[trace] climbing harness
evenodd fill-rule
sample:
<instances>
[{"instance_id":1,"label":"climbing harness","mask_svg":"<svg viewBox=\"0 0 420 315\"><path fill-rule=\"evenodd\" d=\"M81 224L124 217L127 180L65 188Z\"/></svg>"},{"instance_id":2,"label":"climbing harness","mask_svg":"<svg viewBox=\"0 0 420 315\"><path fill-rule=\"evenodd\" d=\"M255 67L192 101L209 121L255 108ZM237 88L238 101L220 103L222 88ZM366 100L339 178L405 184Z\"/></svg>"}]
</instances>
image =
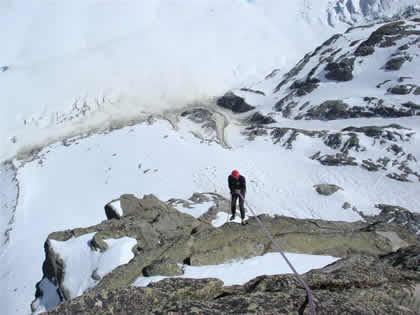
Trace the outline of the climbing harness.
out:
<instances>
[{"instance_id":1,"label":"climbing harness","mask_svg":"<svg viewBox=\"0 0 420 315\"><path fill-rule=\"evenodd\" d=\"M265 226L262 222L258 217L253 209L241 194L239 194L242 199L243 197L245 204L246 204L248 208L254 216L260 226L262 230L271 241L274 246L279 252L282 256L301 284L304 288L306 292L308 301L309 303L310 311L311 315L316 315L315 306L313 300L312 292L311 291L309 287L296 270L286 256Z\"/></svg>"}]
</instances>

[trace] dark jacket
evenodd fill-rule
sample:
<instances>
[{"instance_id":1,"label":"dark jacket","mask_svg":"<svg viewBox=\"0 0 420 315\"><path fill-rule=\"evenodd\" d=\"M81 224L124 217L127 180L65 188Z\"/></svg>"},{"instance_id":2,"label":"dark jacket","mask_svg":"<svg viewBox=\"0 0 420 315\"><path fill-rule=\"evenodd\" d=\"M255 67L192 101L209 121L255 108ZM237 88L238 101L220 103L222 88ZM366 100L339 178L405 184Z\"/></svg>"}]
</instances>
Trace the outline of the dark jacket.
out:
<instances>
[{"instance_id":1,"label":"dark jacket","mask_svg":"<svg viewBox=\"0 0 420 315\"><path fill-rule=\"evenodd\" d=\"M229 175L228 179L228 183L231 194L235 194L235 190L240 190L242 195L244 196L246 192L246 181L244 176L240 175L238 179L231 175Z\"/></svg>"}]
</instances>

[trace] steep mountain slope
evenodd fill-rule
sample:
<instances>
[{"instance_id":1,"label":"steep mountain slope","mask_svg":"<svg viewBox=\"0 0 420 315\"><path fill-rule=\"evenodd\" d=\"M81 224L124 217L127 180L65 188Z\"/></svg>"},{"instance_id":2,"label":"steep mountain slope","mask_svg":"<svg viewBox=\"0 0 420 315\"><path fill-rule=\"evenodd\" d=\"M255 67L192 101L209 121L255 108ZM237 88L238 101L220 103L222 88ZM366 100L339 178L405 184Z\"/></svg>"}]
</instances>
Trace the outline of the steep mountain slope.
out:
<instances>
[{"instance_id":1,"label":"steep mountain slope","mask_svg":"<svg viewBox=\"0 0 420 315\"><path fill-rule=\"evenodd\" d=\"M388 24L361 28L349 29L345 34L334 36L311 54L306 56L276 87L275 92L281 99L275 104L275 109L282 112L283 116L298 119L306 118L311 119L335 119L357 117L399 117L415 115L420 112L420 105L416 104L420 90L419 72L420 66L420 20L414 19L410 21L401 21Z\"/></svg>"},{"instance_id":2,"label":"steep mountain slope","mask_svg":"<svg viewBox=\"0 0 420 315\"><path fill-rule=\"evenodd\" d=\"M0 166L1 211L0 222L0 303L5 314L28 314L36 291L35 284L43 277L44 243L50 233L94 225L105 219L103 205L125 193L154 194L162 200L175 198L185 200L195 192L211 192L227 196L226 178L232 169L239 169L248 179L247 199L260 214L347 221L369 220L366 215L377 215L384 209L419 212L418 197L420 174L420 122L418 102L419 72L419 19L352 28L344 34L335 36L304 57L296 67L287 72L300 57L336 32L327 27L326 9L330 2L297 1L286 5L278 1L207 1L191 4L176 0L167 5L159 1L137 7L108 5L94 1L49 5L47 10L16 1L2 13L5 21L12 22L15 12L26 12L16 38L1 31L11 44L9 68L0 74L0 85L5 86L4 99L9 106L1 107L0 161L12 159ZM82 19L88 24L96 20L99 28L86 35L84 26L73 29L72 18L79 22L80 6L89 13ZM207 97L244 84L244 88L213 102ZM246 84L276 64L282 67L258 83ZM56 13L56 28L47 28L45 15ZM333 194L326 196L317 191L322 186L337 187ZM241 109L239 115L214 103ZM127 24L115 18L116 13L127 17ZM43 41L32 35L48 31ZM61 46L61 38L68 40L68 46ZM131 29L133 23L138 26L139 34ZM163 114L149 113L168 109ZM38 104L46 104L42 112Z\"/></svg>"},{"instance_id":3,"label":"steep mountain slope","mask_svg":"<svg viewBox=\"0 0 420 315\"><path fill-rule=\"evenodd\" d=\"M414 0L335 0L330 2L330 7L328 11L328 20L331 25L335 25L341 22L347 23L349 25L371 22L377 20L387 20L404 16L408 16L414 12L415 8L419 8L418 1Z\"/></svg>"},{"instance_id":4,"label":"steep mountain slope","mask_svg":"<svg viewBox=\"0 0 420 315\"><path fill-rule=\"evenodd\" d=\"M166 1L114 2L94 0L65 3L13 0L1 3L0 36L4 46L0 53L0 67L7 66L7 71L0 73L0 81L2 102L8 105L0 107L0 160L11 157L28 146L41 145L84 130L105 129L110 121L125 121L134 118L145 111L155 113L221 94L225 90L255 81L275 67L288 68L300 58L303 51L308 51L337 31L327 25L327 0L315 1L300 0L289 2L272 0L262 1L232 0L202 0L191 3L180 0Z\"/></svg>"},{"instance_id":5,"label":"steep mountain slope","mask_svg":"<svg viewBox=\"0 0 420 315\"><path fill-rule=\"evenodd\" d=\"M375 24L351 28L342 34L336 34L312 52L307 54L285 75L274 71L262 81L247 88L235 91L236 95L244 97L249 104L275 118L277 114L271 113L273 109L280 112L282 117L297 119L317 119L324 120L367 117L403 117L414 116L419 113L418 96L420 92L420 56L419 52L420 42L420 18L413 18L382 24Z\"/></svg>"},{"instance_id":6,"label":"steep mountain slope","mask_svg":"<svg viewBox=\"0 0 420 315\"><path fill-rule=\"evenodd\" d=\"M35 293L35 284L42 279L42 266L44 259L43 245L49 233L68 229L95 225L105 219L104 205L124 193L133 193L139 196L152 193L164 200L175 198L188 199L193 192L214 192L227 196L226 177L235 167L248 178L248 200L259 213L278 214L301 218L318 218L332 220L356 221L362 219L358 211L373 215L380 211L374 207L378 203L402 206L412 211L418 211L418 181L402 183L387 177L384 171L371 172L355 166L326 166L310 158L322 146L322 139L298 136L291 149L269 136L258 136L252 141L248 140L246 125L229 117L229 113L216 109L230 123L224 131L225 139L232 149L223 148L217 139L217 116L200 109L197 113L189 109L172 116L171 122L158 117L147 120L141 124L86 138L76 138L52 145L21 160L14 161L19 168L17 176L20 186L20 195L14 222L11 226L9 241L2 246L1 267L2 304L7 314L20 314L28 312ZM419 145L420 125L418 119L400 119L387 121L399 123L415 132L408 142L398 140L397 144L407 146L416 159L420 158ZM335 184L343 188L328 197L318 194L313 186L324 183ZM343 124L342 120L322 123L318 122L314 129L339 131ZM288 121L278 123L272 127L305 128L302 121ZM371 138L367 137L361 143L374 153L376 148L371 146ZM366 124L366 120L347 122L352 125ZM342 208L347 201L351 207ZM22 251L27 259L22 259Z\"/></svg>"}]
</instances>

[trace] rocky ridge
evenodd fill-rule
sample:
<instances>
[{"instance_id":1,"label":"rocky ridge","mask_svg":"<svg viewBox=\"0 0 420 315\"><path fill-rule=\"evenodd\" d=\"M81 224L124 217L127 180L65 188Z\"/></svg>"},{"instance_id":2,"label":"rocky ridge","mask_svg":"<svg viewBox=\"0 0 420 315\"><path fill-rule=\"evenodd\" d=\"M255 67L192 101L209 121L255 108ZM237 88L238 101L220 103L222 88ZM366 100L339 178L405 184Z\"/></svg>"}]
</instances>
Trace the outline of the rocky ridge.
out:
<instances>
[{"instance_id":1,"label":"rocky ridge","mask_svg":"<svg viewBox=\"0 0 420 315\"><path fill-rule=\"evenodd\" d=\"M400 181L420 181L420 172L415 154L410 152L411 139L416 134L411 130L396 124L384 126L346 127L339 131L313 130L270 126L261 124L252 124L245 129L243 133L249 140L253 140L257 137L270 137L274 144L280 145L286 149L291 150L305 139L310 139L312 144L312 153L307 157L325 166L357 166L369 171L383 171L389 178Z\"/></svg>"},{"instance_id":2,"label":"rocky ridge","mask_svg":"<svg viewBox=\"0 0 420 315\"><path fill-rule=\"evenodd\" d=\"M63 303L54 311L61 314L97 312L128 313L143 312L164 313L171 312L240 313L277 312L286 314L291 312L308 313L304 292L292 276L259 277L242 286L224 287L220 280L167 279L144 288L134 288L130 285L140 276L182 276L184 265L220 264L230 260L252 257L273 251L270 242L265 239L254 219L243 229L230 222L216 229L211 224L219 211L229 212L228 201L216 194L194 194L190 200L172 199L165 203L150 195L139 200L132 195L124 195L104 207L108 220L92 227L52 233L45 243L46 259L43 268L45 278L56 287L58 297ZM368 314L378 313L415 314L419 307L418 246L419 217L406 209L391 205L376 205L381 211L377 216L367 216L357 209L351 208L366 221L352 223L260 216L284 251L312 254L326 254L346 258L330 266L306 274L305 279L314 290L318 311L335 314L355 313ZM325 120L379 117L394 118L420 115L420 106L416 103L420 90L420 79L409 72L419 64L420 19L351 28L344 35L336 35L305 57L277 84L274 95L277 99L274 108L287 118ZM244 134L250 141L263 136L288 150L298 147L301 139L310 139L314 149L307 157L327 167L336 166L360 167L367 171L381 172L391 179L406 182L420 182L420 173L415 155L410 149L415 132L397 124L358 127L350 126L337 131L285 128L276 123L275 114L266 115L254 110L259 107L238 94L228 93L216 101L218 106L238 114L252 112L244 121ZM64 261L51 245L51 240L64 242L93 232L89 245L92 251L104 252L108 250L106 240L127 236L136 239L137 243L132 250L135 258L102 277L91 273L96 285L72 301L63 279L68 271ZM193 107L165 117L176 129L179 124L192 124L191 132L203 142L215 142L229 148L223 131L227 124L223 111ZM198 219L179 212L173 207L180 205L186 210L195 204L212 201L214 205ZM265 92L246 88L241 91L266 98ZM38 284L34 308L44 294L42 285ZM330 189L341 188L330 184L324 195L330 195ZM269 80L277 79L274 71ZM352 95L346 95L345 90L352 90ZM322 184L313 187L321 191Z\"/></svg>"},{"instance_id":3,"label":"rocky ridge","mask_svg":"<svg viewBox=\"0 0 420 315\"><path fill-rule=\"evenodd\" d=\"M412 70L418 68L420 63L419 53L420 41L420 21L417 17L410 20L403 20L385 24L363 26L351 28L344 33L335 35L312 52L305 55L299 63L283 77L274 90L275 94L279 99L274 106L275 110L281 112L284 117L298 119L315 119L326 120L365 117L403 117L420 115L420 106L416 102L420 93L420 78Z\"/></svg>"},{"instance_id":4,"label":"rocky ridge","mask_svg":"<svg viewBox=\"0 0 420 315\"><path fill-rule=\"evenodd\" d=\"M88 290L82 299L99 294L102 305L113 303L132 295L143 294L149 289L130 288L131 283L141 276L165 275L170 276L183 274L182 265L197 265L219 264L235 259L253 257L274 251L269 240L265 238L254 218L250 218L248 226L243 227L234 223L227 223L217 229L210 224L219 211L229 212L228 201L216 194L195 194L188 200L171 199L166 204L150 194L139 200L132 195L123 195L119 200L122 214L117 218L105 207L108 219L99 225L60 232L50 234L45 244L46 259L43 266L44 278L56 285L57 293L62 301L69 301L70 297L63 281L67 271L64 261L51 245L51 240L64 242L73 238L88 234L94 233L90 242L91 250L104 252L108 249L104 240L111 238L114 239L126 236L137 239L137 244L132 250L134 257L129 263L118 267L102 278L96 278L96 286ZM396 224L372 223L357 222L353 223L295 219L286 217L261 215L259 216L280 245L285 251L312 254L324 254L340 257L362 255L370 265L374 257L388 253L394 248L417 244L416 236L408 231L405 226ZM202 296L201 290L207 294L215 284L218 297L226 296L223 290L244 290L238 287L224 288L220 280L197 281L193 280L168 280L163 282L174 288L173 292L197 292L198 300L193 302L206 310L206 296ZM185 207L209 201L214 202L207 212L197 219L176 210L170 204ZM304 300L303 291L291 276L284 276L302 296L299 303L293 302L289 307L302 307ZM166 302L165 293L159 290L155 293L143 297L137 296L136 299L153 297ZM59 312L89 312L79 305ZM39 285L33 307L35 307L44 293ZM127 312L133 306L131 302L129 308L122 308L121 313ZM188 303L184 305L182 299L177 301L184 309ZM102 298L115 296L106 303ZM123 307L119 303L108 307ZM255 311L264 305L257 305ZM149 312L159 312L153 308ZM70 301L70 305L78 302ZM278 307L271 303L271 307Z\"/></svg>"},{"instance_id":5,"label":"rocky ridge","mask_svg":"<svg viewBox=\"0 0 420 315\"><path fill-rule=\"evenodd\" d=\"M309 314L305 293L293 275L279 275L275 276L262 276L254 279L242 286L224 286L222 281L215 279L168 279L152 284L145 288L129 287L108 290L95 290L73 300L60 305L48 314L94 314L101 313L124 314L144 313L163 314L183 314L192 313L215 314L259 314L263 313L290 314ZM420 248L417 244L387 255L376 257L360 255L338 261L324 268L306 273L304 279L312 289L317 312L323 314L417 314L420 307L420 297L419 293L420 283Z\"/></svg>"}]
</instances>

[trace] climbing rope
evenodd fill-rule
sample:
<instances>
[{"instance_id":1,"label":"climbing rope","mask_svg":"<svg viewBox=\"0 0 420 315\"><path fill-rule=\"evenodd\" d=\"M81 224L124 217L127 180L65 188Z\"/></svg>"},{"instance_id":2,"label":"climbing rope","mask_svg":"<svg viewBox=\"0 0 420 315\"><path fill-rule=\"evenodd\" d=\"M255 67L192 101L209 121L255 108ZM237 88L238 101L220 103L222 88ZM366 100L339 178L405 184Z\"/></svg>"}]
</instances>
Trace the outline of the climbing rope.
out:
<instances>
[{"instance_id":1,"label":"climbing rope","mask_svg":"<svg viewBox=\"0 0 420 315\"><path fill-rule=\"evenodd\" d=\"M244 201L248 208L254 216L260 226L262 230L271 241L274 246L279 252L282 256L286 262L306 291L307 297L309 304L311 315L316 315L315 306L313 300L312 292L311 291L309 287L299 274L291 263L286 256L265 226L262 222L258 217L253 209L241 194L239 194L242 199L244 199Z\"/></svg>"}]
</instances>

